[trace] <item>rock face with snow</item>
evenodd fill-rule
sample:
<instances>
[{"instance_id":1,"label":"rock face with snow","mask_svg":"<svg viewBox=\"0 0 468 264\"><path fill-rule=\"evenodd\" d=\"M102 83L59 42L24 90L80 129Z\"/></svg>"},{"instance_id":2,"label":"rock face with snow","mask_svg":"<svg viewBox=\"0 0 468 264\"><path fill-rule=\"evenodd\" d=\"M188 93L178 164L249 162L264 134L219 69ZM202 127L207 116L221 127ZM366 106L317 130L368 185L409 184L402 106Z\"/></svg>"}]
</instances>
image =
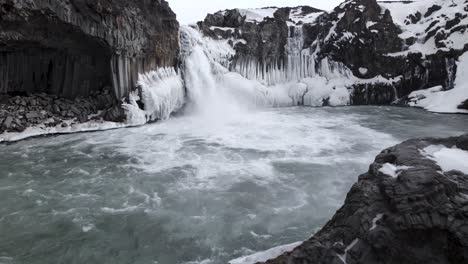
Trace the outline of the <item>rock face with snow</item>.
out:
<instances>
[{"instance_id":1,"label":"rock face with snow","mask_svg":"<svg viewBox=\"0 0 468 264\"><path fill-rule=\"evenodd\" d=\"M345 263L349 264L356 263L366 264L375 263L468 263L468 188L468 167L465 163L468 159L468 134L460 137L441 139L428 138L411 140L383 151L375 160L367 173L360 176L358 182L351 189L342 208L338 210L334 217L313 237L290 252L265 263Z\"/></svg>"},{"instance_id":2,"label":"rock face with snow","mask_svg":"<svg viewBox=\"0 0 468 264\"><path fill-rule=\"evenodd\" d=\"M349 90L350 104L387 104L394 103L407 104L409 95L414 91L440 86L446 91L456 88L456 75L461 56L468 50L468 4L465 0L443 1L429 0L399 1L347 0L330 12L326 12L308 7L286 8L272 8L240 10L228 10L209 15L197 25L205 35L217 41L227 40L236 52L225 64L231 71L235 71L250 79L258 80L268 85L290 82L301 82L308 78L324 77L335 88L344 87ZM454 109L465 107L461 102ZM327 104L327 98L323 98L323 105Z\"/></svg>"}]
</instances>

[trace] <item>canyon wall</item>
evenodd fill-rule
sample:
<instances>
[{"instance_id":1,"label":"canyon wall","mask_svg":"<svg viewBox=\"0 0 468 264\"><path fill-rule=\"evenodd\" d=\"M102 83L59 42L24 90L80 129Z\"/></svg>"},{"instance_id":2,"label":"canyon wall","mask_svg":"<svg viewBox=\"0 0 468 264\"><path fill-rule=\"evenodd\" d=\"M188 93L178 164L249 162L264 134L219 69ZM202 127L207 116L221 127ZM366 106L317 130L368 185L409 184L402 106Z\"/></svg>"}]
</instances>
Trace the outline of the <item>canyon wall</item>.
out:
<instances>
[{"instance_id":1,"label":"canyon wall","mask_svg":"<svg viewBox=\"0 0 468 264\"><path fill-rule=\"evenodd\" d=\"M177 65L178 51L178 31L179 25L174 14L166 1L150 0L127 1L123 0L72 0L56 1L42 0L26 1L0 0L0 93L15 92L25 92L34 93L43 92L70 98L90 95L90 91L97 91L107 86L112 88L114 96L119 99L127 95L137 82L138 74L162 67Z\"/></svg>"}]
</instances>

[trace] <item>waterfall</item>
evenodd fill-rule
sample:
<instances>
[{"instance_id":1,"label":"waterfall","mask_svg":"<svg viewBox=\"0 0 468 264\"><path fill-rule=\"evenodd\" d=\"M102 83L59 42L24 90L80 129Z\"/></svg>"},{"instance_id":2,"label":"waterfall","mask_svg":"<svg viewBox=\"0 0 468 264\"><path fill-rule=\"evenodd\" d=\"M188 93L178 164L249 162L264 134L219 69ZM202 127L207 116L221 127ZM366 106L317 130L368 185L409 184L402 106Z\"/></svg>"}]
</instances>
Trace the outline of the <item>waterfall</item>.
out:
<instances>
[{"instance_id":1,"label":"waterfall","mask_svg":"<svg viewBox=\"0 0 468 264\"><path fill-rule=\"evenodd\" d=\"M198 30L184 25L180 30L181 56L180 54L181 67L179 72L172 68L162 68L139 76L139 89L131 93L128 102L124 106L127 113L127 123L134 125L139 125L148 122L167 119L170 115L184 107L186 113L202 116L214 120L226 119L228 117L241 116L249 109L260 107L277 107L303 105L316 106L321 106L325 103L332 105L344 105L349 104L349 93L346 87L352 84L352 72L341 63L335 62L326 57L319 60L310 49L303 49L304 41L302 26L289 26L289 34L285 51L286 61L282 62L276 60L269 62L263 61L259 62L255 58L239 59L234 66L230 60L235 55L235 51L227 40L218 40L203 36Z\"/></svg>"},{"instance_id":2,"label":"waterfall","mask_svg":"<svg viewBox=\"0 0 468 264\"><path fill-rule=\"evenodd\" d=\"M256 95L250 93L256 90L247 84L240 84L238 79L227 76L229 72L224 65L223 58L228 58L232 50L227 42L219 41L215 41L202 37L198 30L188 27L181 27L180 38L182 51L182 68L188 97L187 112L206 117L225 117L241 113L247 108L249 108L249 103L256 100ZM246 94L250 96L245 97Z\"/></svg>"}]
</instances>

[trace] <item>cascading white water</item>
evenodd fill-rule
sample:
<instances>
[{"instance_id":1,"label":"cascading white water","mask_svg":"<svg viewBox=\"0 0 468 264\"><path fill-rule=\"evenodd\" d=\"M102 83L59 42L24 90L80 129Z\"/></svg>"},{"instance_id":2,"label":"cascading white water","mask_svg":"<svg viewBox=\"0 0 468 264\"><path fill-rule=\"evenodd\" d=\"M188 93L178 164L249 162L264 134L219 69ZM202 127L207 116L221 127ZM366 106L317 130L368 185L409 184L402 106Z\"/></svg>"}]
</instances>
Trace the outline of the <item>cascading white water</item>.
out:
<instances>
[{"instance_id":1,"label":"cascading white water","mask_svg":"<svg viewBox=\"0 0 468 264\"><path fill-rule=\"evenodd\" d=\"M225 116L228 112L230 115L241 112L245 108L235 95L233 89L227 89L222 80L222 76L228 72L219 62L224 57L228 57L223 55L230 52L230 48L227 44L223 47L221 43L217 43L217 49L210 49L214 45L206 47L206 43L200 33L195 29L188 27L182 27L180 36L183 53L182 54L184 77L188 95L188 111L194 114L205 116ZM217 54L218 60L214 59Z\"/></svg>"},{"instance_id":2,"label":"cascading white water","mask_svg":"<svg viewBox=\"0 0 468 264\"><path fill-rule=\"evenodd\" d=\"M221 120L227 117L240 116L247 110L255 107L264 106L273 107L303 105L320 106L326 101L333 105L345 105L349 103L349 93L345 86L352 84L352 73L342 64L323 58L317 62L316 53L308 49L303 49L304 41L302 26L290 26L289 31L289 37L285 48L287 61L283 64L276 61L272 63L259 62L254 59L241 59L237 61L233 72L227 70L235 51L226 40L216 40L205 37L196 29L183 25L180 32L181 54L182 67L179 74L172 68L163 68L156 71L140 75L138 84L141 88L141 94L132 93L129 99L130 103L123 105L127 111L128 123L132 125L139 125L147 122L166 119L174 112L179 110L186 104L187 113L200 115Z\"/></svg>"}]
</instances>

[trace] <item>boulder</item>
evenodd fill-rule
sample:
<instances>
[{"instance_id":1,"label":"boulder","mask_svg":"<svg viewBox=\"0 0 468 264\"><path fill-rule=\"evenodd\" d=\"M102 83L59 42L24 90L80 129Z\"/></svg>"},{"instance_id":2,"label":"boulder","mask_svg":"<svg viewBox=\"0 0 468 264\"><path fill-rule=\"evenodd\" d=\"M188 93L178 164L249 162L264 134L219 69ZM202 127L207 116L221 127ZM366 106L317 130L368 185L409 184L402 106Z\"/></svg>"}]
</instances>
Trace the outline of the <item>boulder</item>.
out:
<instances>
[{"instance_id":1,"label":"boulder","mask_svg":"<svg viewBox=\"0 0 468 264\"><path fill-rule=\"evenodd\" d=\"M367 173L363 174L349 192L344 204L327 224L314 236L292 251L272 260L265 262L271 264L304 263L330 264L328 263L368 264L431 263L435 264L456 263L468 263L468 175L456 170L444 171L425 151L426 147L433 145L451 148L457 147L468 152L468 134L463 136L443 139L431 138L410 140L394 147L385 150L377 157Z\"/></svg>"},{"instance_id":2,"label":"boulder","mask_svg":"<svg viewBox=\"0 0 468 264\"><path fill-rule=\"evenodd\" d=\"M13 121L13 117L11 116L7 116L5 120L4 121L2 126L6 129L10 129Z\"/></svg>"}]
</instances>

